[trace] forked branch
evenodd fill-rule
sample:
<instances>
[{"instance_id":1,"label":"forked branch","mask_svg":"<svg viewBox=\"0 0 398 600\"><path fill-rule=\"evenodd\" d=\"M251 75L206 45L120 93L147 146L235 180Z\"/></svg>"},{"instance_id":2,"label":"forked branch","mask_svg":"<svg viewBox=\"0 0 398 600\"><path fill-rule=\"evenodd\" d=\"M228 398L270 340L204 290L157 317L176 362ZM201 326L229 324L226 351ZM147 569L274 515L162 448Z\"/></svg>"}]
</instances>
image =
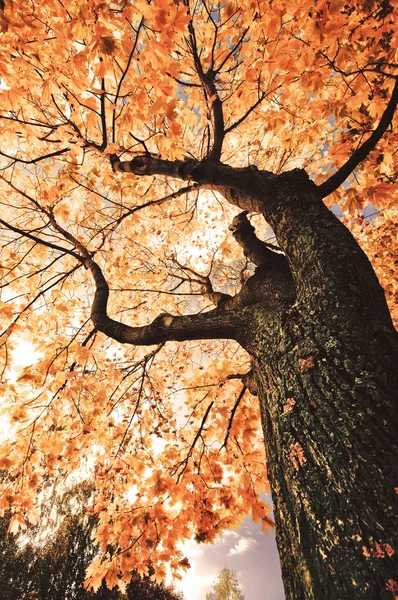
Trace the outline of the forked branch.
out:
<instances>
[{"instance_id":1,"label":"forked branch","mask_svg":"<svg viewBox=\"0 0 398 600\"><path fill-rule=\"evenodd\" d=\"M36 243L46 246L63 254L68 254L72 256L79 261L82 262L83 260L81 256L73 251L67 248L58 245L43 239L29 232L12 225L0 218L0 223L6 228L18 234L23 237L30 239Z\"/></svg>"},{"instance_id":2,"label":"forked branch","mask_svg":"<svg viewBox=\"0 0 398 600\"><path fill-rule=\"evenodd\" d=\"M225 136L225 131L223 109L222 102L215 84L215 78L217 74L212 65L205 73L201 62L197 45L195 31L192 20L188 26L190 36L188 42L193 57L195 68L201 82L204 93L207 100L211 107L213 131L213 144L208 156L209 160L219 161L221 157L223 141Z\"/></svg>"}]
</instances>

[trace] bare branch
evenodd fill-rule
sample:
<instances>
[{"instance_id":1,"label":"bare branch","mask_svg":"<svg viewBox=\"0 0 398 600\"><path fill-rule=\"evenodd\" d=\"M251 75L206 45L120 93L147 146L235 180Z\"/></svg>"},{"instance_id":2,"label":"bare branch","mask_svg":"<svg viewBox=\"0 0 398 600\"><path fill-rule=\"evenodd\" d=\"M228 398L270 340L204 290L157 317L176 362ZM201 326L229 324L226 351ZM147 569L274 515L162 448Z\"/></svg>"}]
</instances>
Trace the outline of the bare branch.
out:
<instances>
[{"instance_id":1,"label":"bare branch","mask_svg":"<svg viewBox=\"0 0 398 600\"><path fill-rule=\"evenodd\" d=\"M120 80L119 80L114 101L115 107L120 96L121 90L123 83L131 64L132 59L137 47L139 34L143 24L144 18L142 17L137 29L136 33L136 37L132 48L128 58L126 66L122 73ZM116 111L114 109L112 119L112 142L115 143L116 137Z\"/></svg>"},{"instance_id":2,"label":"bare branch","mask_svg":"<svg viewBox=\"0 0 398 600\"><path fill-rule=\"evenodd\" d=\"M65 148L58 150L48 154L43 155L34 159L28 160L23 159L13 156L9 155L2 151L0 151L0 155L16 162L20 162L24 164L35 164L39 162L48 158L60 155L65 153L69 151L69 148Z\"/></svg>"},{"instance_id":3,"label":"bare branch","mask_svg":"<svg viewBox=\"0 0 398 600\"><path fill-rule=\"evenodd\" d=\"M229 422L227 428L227 432L223 443L220 449L226 448L227 443L229 438L230 432L235 414L238 407L247 389L246 385L243 385L242 389L232 409L230 416Z\"/></svg>"},{"instance_id":4,"label":"bare branch","mask_svg":"<svg viewBox=\"0 0 398 600\"><path fill-rule=\"evenodd\" d=\"M66 279L79 268L82 266L80 265L76 265L68 271L62 274L57 278L50 278L55 280L48 284L48 286L40 290L32 300L22 309L19 312L15 318L12 323L13 324L17 323L24 313L42 296L48 291ZM9 324L6 329L0 334L0 338L1 337L6 334L9 335L12 329Z\"/></svg>"},{"instance_id":5,"label":"bare branch","mask_svg":"<svg viewBox=\"0 0 398 600\"><path fill-rule=\"evenodd\" d=\"M182 80L176 77L171 75L170 73L166 72L166 76L167 75L173 79L175 81L181 85L188 87L201 87L201 85L196 83L188 82Z\"/></svg>"},{"instance_id":6,"label":"bare branch","mask_svg":"<svg viewBox=\"0 0 398 600\"><path fill-rule=\"evenodd\" d=\"M200 60L196 40L195 32L192 21L188 25L190 36L190 45L194 61L196 71L201 81L204 92L207 99L211 105L211 109L213 118L213 146L208 156L209 160L219 161L221 156L223 141L225 136L223 108L221 100L214 82L217 72L210 68L205 74Z\"/></svg>"},{"instance_id":7,"label":"bare branch","mask_svg":"<svg viewBox=\"0 0 398 600\"><path fill-rule=\"evenodd\" d=\"M237 42L230 50L224 58L220 64L215 70L218 74L229 59L236 51L243 42L245 37L249 30L248 26L243 32Z\"/></svg>"},{"instance_id":8,"label":"bare branch","mask_svg":"<svg viewBox=\"0 0 398 600\"><path fill-rule=\"evenodd\" d=\"M243 123L248 116L260 105L263 100L272 94L273 94L284 85L282 83L274 87L266 92L261 91L258 100L250 106L246 112L236 121L231 125L225 129L225 135L232 131L242 123Z\"/></svg>"},{"instance_id":9,"label":"bare branch","mask_svg":"<svg viewBox=\"0 0 398 600\"><path fill-rule=\"evenodd\" d=\"M102 93L100 98L101 114L101 119L102 139L102 143L99 149L102 153L106 149L107 145L107 131L106 114L106 110L105 106L106 96L105 80L106 79L102 78L101 83L101 89Z\"/></svg>"},{"instance_id":10,"label":"bare branch","mask_svg":"<svg viewBox=\"0 0 398 600\"><path fill-rule=\"evenodd\" d=\"M204 426L211 410L214 404L214 401L211 401L207 408L197 432L193 441L191 445L188 453L184 460L176 466L171 475L175 475L180 467L182 468L177 477L177 483L179 482L188 464L188 462L192 455L195 446L199 438L201 437Z\"/></svg>"},{"instance_id":11,"label":"bare branch","mask_svg":"<svg viewBox=\"0 0 398 600\"><path fill-rule=\"evenodd\" d=\"M0 119L4 119L9 120L20 123L24 125L30 125L30 126L47 128L53 130L58 129L58 125L54 125L37 121L29 121L22 119L19 118L13 115L12 116L8 115L1 114Z\"/></svg>"},{"instance_id":12,"label":"bare branch","mask_svg":"<svg viewBox=\"0 0 398 600\"><path fill-rule=\"evenodd\" d=\"M248 116L259 106L266 96L267 95L263 92L262 92L259 97L257 101L252 105L249 108L240 118L227 128L225 130L225 134L229 133L230 132L240 125L241 123L245 121Z\"/></svg>"}]
</instances>

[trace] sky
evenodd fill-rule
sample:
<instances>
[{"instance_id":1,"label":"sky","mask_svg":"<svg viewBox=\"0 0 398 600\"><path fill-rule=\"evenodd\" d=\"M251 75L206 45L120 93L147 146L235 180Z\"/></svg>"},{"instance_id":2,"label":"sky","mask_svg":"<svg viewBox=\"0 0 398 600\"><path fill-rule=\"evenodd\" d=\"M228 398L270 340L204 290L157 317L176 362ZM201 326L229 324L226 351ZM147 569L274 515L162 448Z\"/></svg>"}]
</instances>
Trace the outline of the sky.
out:
<instances>
[{"instance_id":1,"label":"sky","mask_svg":"<svg viewBox=\"0 0 398 600\"><path fill-rule=\"evenodd\" d=\"M205 600L207 593L223 568L226 567L235 572L241 587L245 600L285 600L274 530L266 535L262 533L261 526L255 524L248 516L242 525L236 530L229 530L213 544L198 544L194 541L187 542L183 548L185 553L189 559L191 566L178 586L183 592L186 600Z\"/></svg>"}]
</instances>

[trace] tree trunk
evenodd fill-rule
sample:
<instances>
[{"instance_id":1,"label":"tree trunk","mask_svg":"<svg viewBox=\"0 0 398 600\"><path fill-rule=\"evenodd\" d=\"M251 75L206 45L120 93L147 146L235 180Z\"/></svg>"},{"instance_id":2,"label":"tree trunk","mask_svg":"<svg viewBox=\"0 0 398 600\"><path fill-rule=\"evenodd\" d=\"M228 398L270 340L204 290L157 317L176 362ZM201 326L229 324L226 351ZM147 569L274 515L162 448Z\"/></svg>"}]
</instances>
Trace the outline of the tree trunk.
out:
<instances>
[{"instance_id":1,"label":"tree trunk","mask_svg":"<svg viewBox=\"0 0 398 600\"><path fill-rule=\"evenodd\" d=\"M316 197L310 184L299 173L295 185L285 186L277 198L264 200L264 216L273 227L279 243L288 257L297 293L295 304L270 313L261 303L251 308L241 342L252 356L261 410L277 529L277 539L287 600L393 599L398 597L397 451L398 443L397 369L394 363L398 348L397 339L380 286L368 260L348 231Z\"/></svg>"},{"instance_id":2,"label":"tree trunk","mask_svg":"<svg viewBox=\"0 0 398 600\"><path fill-rule=\"evenodd\" d=\"M117 325L106 314L106 287L97 276L97 300L94 304L94 321L98 329L123 341L142 344L173 340L217 337L237 339L252 357L254 378L260 403L277 529L277 540L282 566L282 575L288 600L398 600L398 528L396 503L398 487L397 447L398 443L397 369L398 337L392 323L383 292L369 261L347 229L324 205L325 185L317 187L301 169L277 175L251 167L237 169L215 161L168 161L144 156L122 164L115 154L111 159L115 169L140 175L158 173L193 181L219 192L231 203L244 211L235 217L232 227L234 237L257 268L238 294L210 312L186 317L162 317L146 327L136 328ZM246 215L248 211L261 213L273 229L284 256L257 239Z\"/></svg>"},{"instance_id":3,"label":"tree trunk","mask_svg":"<svg viewBox=\"0 0 398 600\"><path fill-rule=\"evenodd\" d=\"M395 388L390 387L394 377L391 365L391 349L381 335L371 338L371 332L358 321L357 331L344 333L336 324L308 319L297 310L292 310L284 326L280 328L278 341L272 353L268 351L261 352L261 339L254 354L255 368L268 461L268 470L274 501L278 544L287 599L392 599L391 593L387 591L398 571L396 550L398 546L395 487L397 482L398 413L393 402ZM259 314L258 333L261 338L261 318Z\"/></svg>"}]
</instances>

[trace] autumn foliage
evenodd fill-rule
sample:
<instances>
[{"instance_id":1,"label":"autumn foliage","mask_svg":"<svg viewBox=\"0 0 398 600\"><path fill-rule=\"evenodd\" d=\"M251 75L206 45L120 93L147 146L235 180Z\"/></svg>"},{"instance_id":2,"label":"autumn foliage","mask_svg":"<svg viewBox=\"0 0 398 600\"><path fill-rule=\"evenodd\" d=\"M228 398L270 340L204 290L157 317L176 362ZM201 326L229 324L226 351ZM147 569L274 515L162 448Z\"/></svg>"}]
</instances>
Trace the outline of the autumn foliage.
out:
<instances>
[{"instance_id":1,"label":"autumn foliage","mask_svg":"<svg viewBox=\"0 0 398 600\"><path fill-rule=\"evenodd\" d=\"M159 343L149 347L121 344L98 332L89 319L95 286L90 260L98 264L110 288L108 313L117 321L143 327L161 314L182 315L204 313L238 290L254 270L228 230L237 209L206 185L157 173L141 176L113 171L110 156L144 165L154 156L173 161L219 159L235 168L250 166L277 174L301 167L320 187L375 131L393 93L398 57L393 39L398 14L389 0L367 2L274 0L215 3L169 0L104 2L96 0L5 1L0 16L0 90L1 290L2 425L0 467L10 473L1 490L0 510L13 510L10 530L15 533L40 519L40 489L49 478L66 484L89 475L96 479L95 503L87 510L100 515L96 538L102 551L88 569L88 584L97 590L104 578L110 587L129 579L132 568L143 574L153 567L156 579L164 579L167 565L175 577L190 565L178 544L194 536L198 542L210 542L249 513L267 530L273 524L260 494L269 490L258 405L241 375L250 369L249 355L234 341L214 340ZM341 187L326 197L327 205L338 204L372 260L396 314L392 277L393 231L396 226L397 118L376 146ZM380 213L379 220L355 220L369 202ZM273 235L254 214L252 220L263 239L275 244ZM28 366L19 365L21 341L34 352ZM298 469L304 457L299 446L290 449Z\"/></svg>"},{"instance_id":2,"label":"autumn foliage","mask_svg":"<svg viewBox=\"0 0 398 600\"><path fill-rule=\"evenodd\" d=\"M36 526L30 525L16 536L8 532L10 515L6 514L0 521L0 584L2 592L2 600L30 600L34 598L49 600L65 599L78 600L184 600L183 595L170 588L155 582L150 578L151 572L144 579L133 572L129 581L124 595L117 586L112 591L104 584L95 592L84 588L85 570L99 550L91 538L98 519L98 514L87 514L85 509L90 503L91 487L90 482L85 481L67 490L60 488L59 495L52 485L42 491L41 502L41 521Z\"/></svg>"}]
</instances>

